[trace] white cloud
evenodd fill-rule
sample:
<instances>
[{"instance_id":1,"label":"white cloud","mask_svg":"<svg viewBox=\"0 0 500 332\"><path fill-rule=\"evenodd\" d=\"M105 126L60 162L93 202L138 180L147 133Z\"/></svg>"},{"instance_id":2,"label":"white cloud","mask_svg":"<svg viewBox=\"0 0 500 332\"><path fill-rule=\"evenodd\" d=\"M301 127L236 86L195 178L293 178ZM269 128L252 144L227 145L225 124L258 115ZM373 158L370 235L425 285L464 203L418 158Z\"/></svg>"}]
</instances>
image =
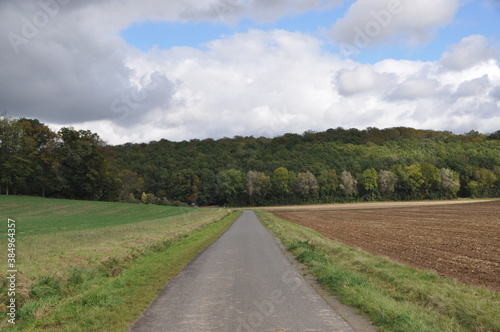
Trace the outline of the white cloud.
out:
<instances>
[{"instance_id":1,"label":"white cloud","mask_svg":"<svg viewBox=\"0 0 500 332\"><path fill-rule=\"evenodd\" d=\"M271 22L286 16L296 15L314 9L328 9L333 7L342 3L342 0L246 0L206 0L202 1L192 1L189 6L185 7L180 14L180 19L202 21L209 20L222 22L230 24L234 24L239 20L245 18L249 18L259 22Z\"/></svg>"},{"instance_id":2,"label":"white cloud","mask_svg":"<svg viewBox=\"0 0 500 332\"><path fill-rule=\"evenodd\" d=\"M330 38L341 47L345 55L350 55L368 47L386 42L393 38L397 38L408 45L414 45L427 43L433 38L435 30L450 23L459 8L460 0L421 0L417 1L409 0L357 0L350 7L345 16L337 21L330 30Z\"/></svg>"},{"instance_id":3,"label":"white cloud","mask_svg":"<svg viewBox=\"0 0 500 332\"><path fill-rule=\"evenodd\" d=\"M244 134L249 135L256 131L274 131L291 130L297 124L308 122L314 126L319 124L320 118L309 117L314 113L322 111L335 100L330 83L331 75L327 73L342 65L337 58L323 56L319 41L306 35L281 31L266 32L252 31L246 34L238 34L224 40L219 40L206 45L206 51L197 51L186 48L164 51L151 57L147 55L131 64L138 72L142 69L145 63L162 70L173 80L180 82L174 96L173 106L164 112L164 118L158 117L155 123L189 122L195 132L202 136L220 136L224 130L220 128L236 129L235 134ZM305 114L303 110L311 110L310 114ZM161 59L170 59L167 64ZM264 116L269 120L263 122ZM183 57L179 53L188 55Z\"/></svg>"},{"instance_id":4,"label":"white cloud","mask_svg":"<svg viewBox=\"0 0 500 332\"><path fill-rule=\"evenodd\" d=\"M333 127L406 126L463 131L473 129L484 131L498 130L500 119L495 113L500 105L500 70L497 59L484 55L492 50L484 36L471 36L456 45L438 61L384 60L374 64L361 64L324 51L321 41L307 34L279 30L269 31L254 30L213 40L200 49L185 47L141 52L125 44L118 32L133 22L149 19L180 20L190 9L207 6L208 2L191 0L162 2L158 0L147 0L140 2L110 0L106 1L71 2L60 7L58 13L15 51L6 38L0 46L0 73L0 111L7 111L10 117L35 117L56 127L67 125L95 131L110 143L140 142L165 138L173 140L241 135L272 136L290 132L302 132L309 129L324 130ZM283 1L271 2L238 2L246 8L244 13L225 13L258 17L265 20L321 6L335 6L339 1ZM0 6L0 34L6 36L10 31L22 35L23 17L30 18L41 9L37 3L24 2L25 6L2 2ZM410 20L404 24L394 17L394 23L412 39L421 31L427 37L435 27L450 20L453 15L455 2L451 1L447 11L434 4L435 13L427 14L428 20L423 23ZM404 2L414 15L424 9L412 2ZM391 26L382 37L387 38L398 34ZM208 19L210 13L199 11L200 19ZM350 11L360 13L354 5ZM364 22L362 14L357 22Z\"/></svg>"},{"instance_id":5,"label":"white cloud","mask_svg":"<svg viewBox=\"0 0 500 332\"><path fill-rule=\"evenodd\" d=\"M420 78L412 78L403 82L395 88L393 92L390 97L394 99L406 99L410 100L414 99L427 98L431 97L438 93L439 86L439 82L434 79Z\"/></svg>"},{"instance_id":6,"label":"white cloud","mask_svg":"<svg viewBox=\"0 0 500 332\"><path fill-rule=\"evenodd\" d=\"M339 126L360 128L369 126L386 127L403 125L424 128L464 131L473 129L491 131L500 124L494 113L495 100L492 96L494 88L500 84L500 69L495 61L483 62L464 71L445 70L439 62L426 62L402 60L386 60L370 65L343 60L334 55L324 54L319 41L307 35L282 31L252 31L207 44L205 50L178 48L166 51L155 51L137 58L129 64L138 73L146 73L155 68L177 83L171 106L167 109L157 109L131 131L138 132L149 125L154 129L143 135L142 141L153 134L171 139L181 139L230 136L237 135L273 136L287 132L302 132L309 129L322 130ZM129 136L121 129L122 136L116 136L117 143L138 138L136 134ZM485 89L478 92L479 85ZM487 117L491 121L481 121Z\"/></svg>"},{"instance_id":7,"label":"white cloud","mask_svg":"<svg viewBox=\"0 0 500 332\"><path fill-rule=\"evenodd\" d=\"M374 92L383 93L387 87L394 83L395 76L390 74L374 72L373 67L366 65L362 65L352 70L340 70L337 75L336 80L339 93L344 96L348 96L368 92Z\"/></svg>"},{"instance_id":8,"label":"white cloud","mask_svg":"<svg viewBox=\"0 0 500 332\"><path fill-rule=\"evenodd\" d=\"M117 35L106 35L105 30L94 33L95 28L87 29L90 25L84 14L95 9L90 1L86 8L79 8L76 3L61 4L53 0L22 6L5 6L0 13L0 30L11 38L1 45L0 62L8 65L0 68L0 107L13 116L19 115L39 118L52 123L74 123L107 119L112 119L121 123L126 112L129 121L136 121L151 109L168 104L173 90L173 83L163 76L163 80L154 90L145 78L140 81L144 86L134 84L133 78L138 75L126 64L127 57L134 55L134 50L130 47ZM102 22L96 26L107 26L109 22Z\"/></svg>"},{"instance_id":9,"label":"white cloud","mask_svg":"<svg viewBox=\"0 0 500 332\"><path fill-rule=\"evenodd\" d=\"M450 46L450 52L445 52L441 58L441 63L447 68L454 70L463 70L481 62L496 58L500 56L500 52L489 46L486 37L479 35L473 35L463 39L457 44Z\"/></svg>"},{"instance_id":10,"label":"white cloud","mask_svg":"<svg viewBox=\"0 0 500 332\"><path fill-rule=\"evenodd\" d=\"M499 102L500 102L500 85L496 86L496 88L492 89L490 93L491 97L495 99Z\"/></svg>"},{"instance_id":11,"label":"white cloud","mask_svg":"<svg viewBox=\"0 0 500 332\"><path fill-rule=\"evenodd\" d=\"M483 77L479 78L475 78L475 79L462 82L458 87L455 94L456 97L471 97L469 96L479 97L485 94L490 88L491 84L489 80L488 75L484 75Z\"/></svg>"}]
</instances>

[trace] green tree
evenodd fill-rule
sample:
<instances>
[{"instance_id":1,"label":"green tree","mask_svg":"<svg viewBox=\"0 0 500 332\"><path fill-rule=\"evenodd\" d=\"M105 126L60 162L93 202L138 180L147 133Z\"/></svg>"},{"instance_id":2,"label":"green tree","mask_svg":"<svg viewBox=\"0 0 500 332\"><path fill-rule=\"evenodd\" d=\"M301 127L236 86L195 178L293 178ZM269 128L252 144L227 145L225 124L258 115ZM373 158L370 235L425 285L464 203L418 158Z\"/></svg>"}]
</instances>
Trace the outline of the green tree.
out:
<instances>
[{"instance_id":1,"label":"green tree","mask_svg":"<svg viewBox=\"0 0 500 332\"><path fill-rule=\"evenodd\" d=\"M295 195L297 186L297 173L291 170L289 170L288 175L288 184L289 192L288 199L292 202L296 200L297 200L298 197Z\"/></svg>"},{"instance_id":2,"label":"green tree","mask_svg":"<svg viewBox=\"0 0 500 332\"><path fill-rule=\"evenodd\" d=\"M144 188L145 192L150 193L157 195L161 191L167 191L168 196L174 197L178 194L172 191L175 191L173 187L169 184L172 180L176 181L175 177L172 179L167 169L163 167L157 163L149 163L145 168L144 172L143 170Z\"/></svg>"},{"instance_id":3,"label":"green tree","mask_svg":"<svg viewBox=\"0 0 500 332\"><path fill-rule=\"evenodd\" d=\"M273 187L275 192L277 196L283 198L289 194L290 192L290 185L289 172L287 168L283 167L278 167L280 168L275 169L273 173L272 180Z\"/></svg>"},{"instance_id":4,"label":"green tree","mask_svg":"<svg viewBox=\"0 0 500 332\"><path fill-rule=\"evenodd\" d=\"M164 140L147 144L127 144L107 149L109 158L118 169L131 169L145 179L148 187L151 183L146 165L151 165L167 171L169 184L175 173L189 168L199 176L200 181L198 201L202 204L224 204L223 194L219 194L217 175L223 169L238 169L246 174L250 170L256 173L263 172L271 177L272 189L269 194L259 198L245 182L247 197L242 192L237 195L240 202L269 204L298 203L304 200L298 191L298 173L306 169L316 175L320 188L319 197L312 200L324 202L345 198L345 192L321 175L328 169L345 170L361 178L363 171L370 168L390 171L397 177L395 186L392 176L385 172L385 185L378 179L380 198L399 200L442 197L443 193L437 167L451 169L460 174L461 189L456 195L469 196L467 184L472 180L478 184L478 195L500 195L500 180L495 181L492 187L474 177L474 171L483 168L493 172L498 179L499 175L494 172L495 166L500 165L500 146L496 140L477 133L466 135L455 135L451 133L400 127L382 130L371 128L364 130L329 129L325 132L307 132L303 135L289 134L273 138L234 137L216 140L212 139L172 142ZM280 182L273 172L280 166L288 171ZM158 196L159 190L171 190L163 185L157 185L158 189L151 191ZM358 188L366 196L360 182ZM156 181L160 184L166 181Z\"/></svg>"},{"instance_id":5,"label":"green tree","mask_svg":"<svg viewBox=\"0 0 500 332\"><path fill-rule=\"evenodd\" d=\"M473 173L473 180L477 182L478 186L477 195L483 197L490 197L493 192L494 187L497 179L496 174L491 171L487 169L483 168L476 168Z\"/></svg>"},{"instance_id":6,"label":"green tree","mask_svg":"<svg viewBox=\"0 0 500 332\"><path fill-rule=\"evenodd\" d=\"M423 188L425 181L420 164L413 164L404 168L407 176L406 178L410 192L410 198L414 199L416 198L423 199L424 197L422 188Z\"/></svg>"},{"instance_id":7,"label":"green tree","mask_svg":"<svg viewBox=\"0 0 500 332\"><path fill-rule=\"evenodd\" d=\"M467 189L471 198L475 198L480 197L481 193L481 191L480 184L476 181L472 180L470 181L469 181L467 185Z\"/></svg>"},{"instance_id":8,"label":"green tree","mask_svg":"<svg viewBox=\"0 0 500 332\"><path fill-rule=\"evenodd\" d=\"M495 131L497 132L491 133L488 137L488 139L493 140L500 140L500 130Z\"/></svg>"},{"instance_id":9,"label":"green tree","mask_svg":"<svg viewBox=\"0 0 500 332\"><path fill-rule=\"evenodd\" d=\"M219 194L219 190L217 178L217 174L213 171L207 168L204 168L199 171L200 184L199 185L199 194L196 202L201 205L221 204L218 201Z\"/></svg>"},{"instance_id":10,"label":"green tree","mask_svg":"<svg viewBox=\"0 0 500 332\"><path fill-rule=\"evenodd\" d=\"M5 194L9 196L11 188L15 191L19 188L24 189L27 184L26 180L32 175L32 166L30 156L32 147L30 146L28 141L24 140L21 127L18 121L15 121L3 115L0 119L0 178L0 182L5 189Z\"/></svg>"},{"instance_id":11,"label":"green tree","mask_svg":"<svg viewBox=\"0 0 500 332\"><path fill-rule=\"evenodd\" d=\"M234 204L238 203L238 194L243 192L245 188L245 178L244 174L240 171L235 169L230 169L219 172L218 177L219 193L222 197L223 201L230 204Z\"/></svg>"},{"instance_id":12,"label":"green tree","mask_svg":"<svg viewBox=\"0 0 500 332\"><path fill-rule=\"evenodd\" d=\"M366 198L371 201L375 200L377 196L378 190L378 175L376 170L372 168L367 168L361 175L359 179L359 183L361 187L363 193Z\"/></svg>"},{"instance_id":13,"label":"green tree","mask_svg":"<svg viewBox=\"0 0 500 332\"><path fill-rule=\"evenodd\" d=\"M495 180L492 196L495 197L500 197L500 165L494 167L493 172L496 178L496 182Z\"/></svg>"},{"instance_id":14,"label":"green tree","mask_svg":"<svg viewBox=\"0 0 500 332\"><path fill-rule=\"evenodd\" d=\"M18 120L19 129L21 129L23 138L23 154L29 159L30 171L26 180L30 187L26 189L26 193L33 194L40 194L45 197L46 191L51 192L56 182L56 180L53 168L55 161L56 138L57 136L49 127L35 119L28 119L22 118Z\"/></svg>"},{"instance_id":15,"label":"green tree","mask_svg":"<svg viewBox=\"0 0 500 332\"><path fill-rule=\"evenodd\" d=\"M415 199L416 195L414 192L414 188L411 186L409 177L407 167L400 164L396 164L391 166L390 171L395 175L397 179L395 187L395 190L393 195L396 200L402 200Z\"/></svg>"},{"instance_id":16,"label":"green tree","mask_svg":"<svg viewBox=\"0 0 500 332\"><path fill-rule=\"evenodd\" d=\"M335 170L323 170L318 178L318 182L320 187L320 196L324 202L329 202L333 201L336 195L339 185L340 180Z\"/></svg>"},{"instance_id":17,"label":"green tree","mask_svg":"<svg viewBox=\"0 0 500 332\"><path fill-rule=\"evenodd\" d=\"M59 136L61 140L57 149L58 168L57 166L58 175L62 183L61 192L65 197L70 198L94 200L99 200L105 195L104 190L104 183L108 182L105 178L108 173L106 167L106 162L100 150L101 142L98 135L89 131L83 130L77 131L71 128L62 128L59 132Z\"/></svg>"},{"instance_id":18,"label":"green tree","mask_svg":"<svg viewBox=\"0 0 500 332\"><path fill-rule=\"evenodd\" d=\"M5 188L5 194L9 196L9 189L13 179L12 168L13 167L11 159L16 150L16 149L13 145L16 141L14 134L16 131L13 127L13 123L10 119L3 115L0 118L0 194L2 194L2 188Z\"/></svg>"},{"instance_id":19,"label":"green tree","mask_svg":"<svg viewBox=\"0 0 500 332\"><path fill-rule=\"evenodd\" d=\"M257 175L257 182L258 194L260 198L265 198L268 194L270 191L272 187L271 181L271 177L267 175L263 172L258 172Z\"/></svg>"},{"instance_id":20,"label":"green tree","mask_svg":"<svg viewBox=\"0 0 500 332\"><path fill-rule=\"evenodd\" d=\"M420 187L421 197L426 198L436 198L435 196L439 193L440 189L441 181L440 172L438 168L428 162L420 163L420 169L422 176L423 181Z\"/></svg>"},{"instance_id":21,"label":"green tree","mask_svg":"<svg viewBox=\"0 0 500 332\"><path fill-rule=\"evenodd\" d=\"M131 202L138 197L139 194L143 192L144 188L144 181L137 173L127 169L120 171L118 176L121 186L119 193L119 200L125 202Z\"/></svg>"},{"instance_id":22,"label":"green tree","mask_svg":"<svg viewBox=\"0 0 500 332\"><path fill-rule=\"evenodd\" d=\"M141 202L144 204L157 204L159 203L159 199L153 194L150 194L143 192L141 196Z\"/></svg>"},{"instance_id":23,"label":"green tree","mask_svg":"<svg viewBox=\"0 0 500 332\"><path fill-rule=\"evenodd\" d=\"M190 203L196 203L199 196L200 184L200 180L199 178L192 169L185 169L175 173L170 180L170 187L169 192L171 196L170 198L178 201Z\"/></svg>"}]
</instances>

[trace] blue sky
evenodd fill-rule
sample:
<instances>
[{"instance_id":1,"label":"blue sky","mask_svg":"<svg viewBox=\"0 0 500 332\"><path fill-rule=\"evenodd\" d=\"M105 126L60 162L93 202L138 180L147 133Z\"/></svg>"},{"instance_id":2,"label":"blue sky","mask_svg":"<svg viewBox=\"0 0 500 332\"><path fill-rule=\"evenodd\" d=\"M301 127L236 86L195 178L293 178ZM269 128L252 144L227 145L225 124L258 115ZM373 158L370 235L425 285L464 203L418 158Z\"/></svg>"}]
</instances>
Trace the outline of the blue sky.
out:
<instances>
[{"instance_id":1,"label":"blue sky","mask_svg":"<svg viewBox=\"0 0 500 332\"><path fill-rule=\"evenodd\" d=\"M228 25L221 21L189 22L183 22L151 21L135 23L120 33L127 43L143 51L147 51L154 47L161 49L168 49L178 46L185 46L203 49L203 44L210 41L224 38L235 33L244 33L250 30L258 30L269 31L275 29L280 29L292 32L302 32L313 36L324 41L324 50L333 53L340 53L339 48L328 40L325 32L348 10L350 3L345 1L343 5L327 10L312 10L299 14L291 14L272 22L260 23L250 19L241 19L236 25ZM491 8L486 2L476 1L467 1L459 10L452 23L444 27L436 28L433 40L427 44L410 47L405 47L396 43L375 46L368 51L352 56L355 60L365 63L373 63L387 58L428 61L437 61L450 44L458 43L462 38L475 34L480 34L500 44L500 28L495 28L500 26L500 9Z\"/></svg>"}]
</instances>

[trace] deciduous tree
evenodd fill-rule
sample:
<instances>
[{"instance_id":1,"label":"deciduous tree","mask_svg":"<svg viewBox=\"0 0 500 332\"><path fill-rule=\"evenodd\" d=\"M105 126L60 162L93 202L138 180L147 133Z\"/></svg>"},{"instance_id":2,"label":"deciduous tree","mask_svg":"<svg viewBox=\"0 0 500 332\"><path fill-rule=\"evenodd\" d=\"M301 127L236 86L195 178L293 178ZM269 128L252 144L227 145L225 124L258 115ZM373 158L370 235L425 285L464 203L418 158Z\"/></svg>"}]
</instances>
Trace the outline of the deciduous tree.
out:
<instances>
[{"instance_id":1,"label":"deciduous tree","mask_svg":"<svg viewBox=\"0 0 500 332\"><path fill-rule=\"evenodd\" d=\"M231 204L237 203L237 197L239 193L242 193L245 188L245 178L244 174L240 171L235 169L231 169L222 171L218 175L219 193L225 201Z\"/></svg>"},{"instance_id":2,"label":"deciduous tree","mask_svg":"<svg viewBox=\"0 0 500 332\"><path fill-rule=\"evenodd\" d=\"M363 193L368 200L372 201L376 199L378 191L378 176L377 171L373 168L368 168L360 175L359 181Z\"/></svg>"},{"instance_id":3,"label":"deciduous tree","mask_svg":"<svg viewBox=\"0 0 500 332\"><path fill-rule=\"evenodd\" d=\"M436 195L439 193L441 180L440 173L438 168L432 164L427 162L420 163L420 168L422 175L423 182L420 187L421 197L426 198L436 198Z\"/></svg>"},{"instance_id":4,"label":"deciduous tree","mask_svg":"<svg viewBox=\"0 0 500 332\"><path fill-rule=\"evenodd\" d=\"M296 183L296 189L299 195L300 195L304 198L315 198L318 196L319 188L318 182L316 178L312 173L308 171L299 173L298 172Z\"/></svg>"},{"instance_id":5,"label":"deciduous tree","mask_svg":"<svg viewBox=\"0 0 500 332\"><path fill-rule=\"evenodd\" d=\"M340 188L343 192L346 198L352 197L353 196L358 193L357 192L357 180L353 177L349 171L343 171L341 175L340 184Z\"/></svg>"},{"instance_id":6,"label":"deciduous tree","mask_svg":"<svg viewBox=\"0 0 500 332\"><path fill-rule=\"evenodd\" d=\"M125 202L130 201L131 196L137 198L139 194L143 192L144 188L144 181L137 173L127 169L120 171L118 176L121 186L119 193L119 200Z\"/></svg>"},{"instance_id":7,"label":"deciduous tree","mask_svg":"<svg viewBox=\"0 0 500 332\"><path fill-rule=\"evenodd\" d=\"M393 172L385 170L381 170L378 174L378 186L380 194L386 199L391 197L395 190L396 189L397 177Z\"/></svg>"},{"instance_id":8,"label":"deciduous tree","mask_svg":"<svg viewBox=\"0 0 500 332\"><path fill-rule=\"evenodd\" d=\"M323 170L318 178L318 182L320 187L320 197L326 202L333 201L338 191L339 185L340 180L335 170Z\"/></svg>"},{"instance_id":9,"label":"deciduous tree","mask_svg":"<svg viewBox=\"0 0 500 332\"><path fill-rule=\"evenodd\" d=\"M63 181L62 191L64 195L69 198L99 200L104 195L103 190L103 184L107 181L103 178L106 176L106 162L99 148L102 143L98 135L87 130L82 130L78 131L71 128L62 128L59 132L59 136L61 140L57 149L57 156L59 163L58 171L60 179Z\"/></svg>"},{"instance_id":10,"label":"deciduous tree","mask_svg":"<svg viewBox=\"0 0 500 332\"><path fill-rule=\"evenodd\" d=\"M273 186L275 191L278 196L284 197L290 193L289 172L286 167L280 167L276 169L275 169L273 174L272 181Z\"/></svg>"},{"instance_id":11,"label":"deciduous tree","mask_svg":"<svg viewBox=\"0 0 500 332\"><path fill-rule=\"evenodd\" d=\"M425 181L422 173L421 164L413 164L404 168L407 175L407 180L408 186L410 190L410 198L416 198L423 199L424 197L422 188Z\"/></svg>"},{"instance_id":12,"label":"deciduous tree","mask_svg":"<svg viewBox=\"0 0 500 332\"><path fill-rule=\"evenodd\" d=\"M456 195L460 189L459 174L451 170L446 168L442 168L439 172L440 177L441 181L441 189L445 198L456 198Z\"/></svg>"}]
</instances>

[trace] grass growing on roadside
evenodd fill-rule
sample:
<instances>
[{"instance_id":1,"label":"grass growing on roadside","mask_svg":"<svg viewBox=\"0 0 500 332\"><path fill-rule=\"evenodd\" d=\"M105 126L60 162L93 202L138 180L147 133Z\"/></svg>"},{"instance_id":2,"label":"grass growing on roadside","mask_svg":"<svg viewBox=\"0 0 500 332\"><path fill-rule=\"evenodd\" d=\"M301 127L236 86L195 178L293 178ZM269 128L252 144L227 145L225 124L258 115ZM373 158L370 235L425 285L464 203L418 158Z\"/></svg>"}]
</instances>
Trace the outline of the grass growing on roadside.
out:
<instances>
[{"instance_id":1,"label":"grass growing on roadside","mask_svg":"<svg viewBox=\"0 0 500 332\"><path fill-rule=\"evenodd\" d=\"M295 256L300 261L307 265L310 271L324 287L344 303L357 308L372 320L374 324L385 330L396 331L454 331L500 331L500 293L480 287L462 285L451 280L439 277L435 272L422 270L403 265L382 257L371 255L359 249L350 247L329 239L310 229L280 219L267 212L259 211L257 215L267 228L272 231Z\"/></svg>"},{"instance_id":2,"label":"grass growing on roadside","mask_svg":"<svg viewBox=\"0 0 500 332\"><path fill-rule=\"evenodd\" d=\"M240 213L233 214L199 231L182 238L161 249L155 249L145 255L123 265L123 272L116 277L105 277L99 276L81 284L78 292L61 300L53 297L46 297L38 307L39 311L48 308L36 319L28 320L23 326L19 326L19 330L26 331L50 330L65 331L124 331L128 329L133 321L139 317L143 311L158 294L165 284L181 271L184 266L192 260L195 256L212 243L237 219Z\"/></svg>"},{"instance_id":3,"label":"grass growing on roadside","mask_svg":"<svg viewBox=\"0 0 500 332\"><path fill-rule=\"evenodd\" d=\"M216 239L235 219L235 215L225 218L230 213L224 209L200 209L113 203L71 201L16 197L5 199L0 199L0 215L13 218L24 231L17 236L17 260L18 276L16 294L16 302L20 305L15 330L40 330L42 325L51 330L75 331L100 330L123 330L125 325L139 315L167 281L176 274L200 251ZM0 312L5 312L6 294L5 276L0 270ZM113 311L117 316L114 321L108 317L102 318L103 314L98 308L104 311L117 306L123 308L124 303L131 314ZM55 231L51 224L53 217L61 226L60 215L62 210L67 214L65 226ZM5 247L6 238L1 238L1 247ZM6 322L0 322L0 329L7 327ZM87 220L87 227L79 225L83 220ZM75 319L62 319L67 314ZM99 324L108 324L106 329L102 329Z\"/></svg>"}]
</instances>

